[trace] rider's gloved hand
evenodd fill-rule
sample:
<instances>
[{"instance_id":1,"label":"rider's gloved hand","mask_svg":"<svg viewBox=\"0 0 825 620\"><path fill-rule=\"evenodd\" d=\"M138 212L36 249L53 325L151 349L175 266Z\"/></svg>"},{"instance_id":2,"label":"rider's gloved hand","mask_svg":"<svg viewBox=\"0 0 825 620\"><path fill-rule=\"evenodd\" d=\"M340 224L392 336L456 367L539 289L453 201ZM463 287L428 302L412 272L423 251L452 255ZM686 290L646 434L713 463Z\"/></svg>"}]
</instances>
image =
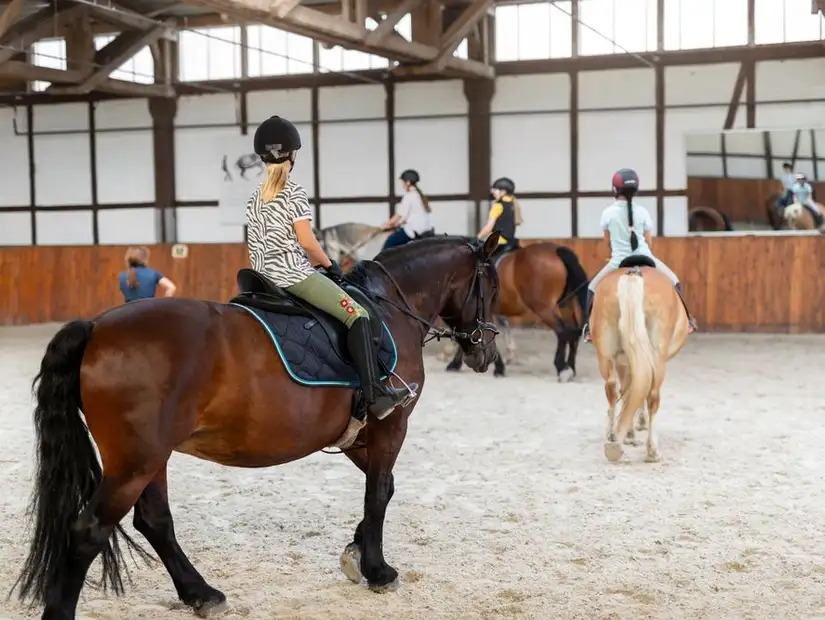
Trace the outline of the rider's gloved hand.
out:
<instances>
[{"instance_id":1,"label":"rider's gloved hand","mask_svg":"<svg viewBox=\"0 0 825 620\"><path fill-rule=\"evenodd\" d=\"M335 281L342 280L344 276L344 274L339 264L335 261L331 261L331 265L326 268L326 275L331 279Z\"/></svg>"}]
</instances>

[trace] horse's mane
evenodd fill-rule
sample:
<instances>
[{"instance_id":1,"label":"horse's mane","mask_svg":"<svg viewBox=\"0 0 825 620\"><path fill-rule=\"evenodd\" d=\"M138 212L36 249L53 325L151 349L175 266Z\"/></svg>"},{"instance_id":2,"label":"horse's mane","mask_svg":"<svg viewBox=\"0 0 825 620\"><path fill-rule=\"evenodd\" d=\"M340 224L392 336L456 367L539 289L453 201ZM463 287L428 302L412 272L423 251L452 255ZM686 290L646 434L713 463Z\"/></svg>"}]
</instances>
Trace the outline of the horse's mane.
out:
<instances>
[{"instance_id":1,"label":"horse's mane","mask_svg":"<svg viewBox=\"0 0 825 620\"><path fill-rule=\"evenodd\" d=\"M476 250L482 244L478 239L465 236L451 235L435 236L414 241L401 246L387 249L382 251L371 260L361 260L347 273L347 279L358 285L362 286L366 284L374 267L373 263L377 262L389 269L401 264L405 271L419 271L427 266L422 264L425 260L440 249L458 245L469 245Z\"/></svg>"}]
</instances>

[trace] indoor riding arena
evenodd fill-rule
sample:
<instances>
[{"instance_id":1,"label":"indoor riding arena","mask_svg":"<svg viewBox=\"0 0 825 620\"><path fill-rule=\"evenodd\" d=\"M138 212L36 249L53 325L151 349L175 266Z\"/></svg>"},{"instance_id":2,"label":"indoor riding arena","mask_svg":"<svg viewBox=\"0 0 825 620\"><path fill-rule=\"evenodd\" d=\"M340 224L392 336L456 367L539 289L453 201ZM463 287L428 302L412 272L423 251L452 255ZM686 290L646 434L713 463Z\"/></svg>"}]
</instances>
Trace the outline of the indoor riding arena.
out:
<instances>
[{"instance_id":1,"label":"indoor riding arena","mask_svg":"<svg viewBox=\"0 0 825 620\"><path fill-rule=\"evenodd\" d=\"M120 523L153 559L125 556L123 595L100 588L101 557L93 562L76 608L51 615L13 590L33 542L26 510L35 487L38 451L32 385L50 340L69 320L90 319L125 302L118 283L128 248L148 247L148 263L175 286L174 297L227 302L238 293L237 271L248 266L246 201L268 172L252 147L256 127L273 114L293 121L303 141L291 176L307 191L316 234L353 227L374 232L342 249L342 256L371 260L389 234L378 228L400 210L402 170L417 170L436 234L477 236L487 221L494 180L512 178L523 221L516 232L523 246L550 241L573 250L591 279L611 256L600 219L611 203L613 172L632 167L641 181L636 199L653 216L652 251L678 275L698 327L667 366L657 424L661 460L647 463L643 429L615 463L604 456L608 403L593 344L581 342L575 376L557 377L555 332L528 314L510 320L516 350L506 353L504 330L496 338L507 372L448 372L444 339L424 348L426 378L395 467L380 548L399 580L379 592L342 572L342 553L365 514L365 475L333 447L274 467L230 467L176 452L168 463L168 493L176 537L195 569L227 599L211 613L228 620L495 620L787 620L825 618L825 421L821 379L825 362L825 244L815 219L825 200L825 4L819 0L188 0L0 0L0 594L0 619L172 620L196 617L129 513ZM369 417L366 431L397 423L398 409L382 421ZM83 549L58 540L70 567ZM262 334L244 347L272 347ZM76 512L54 518L83 526ZM43 459L71 446L47 445ZM289 391L330 389L287 385Z\"/></svg>"}]
</instances>

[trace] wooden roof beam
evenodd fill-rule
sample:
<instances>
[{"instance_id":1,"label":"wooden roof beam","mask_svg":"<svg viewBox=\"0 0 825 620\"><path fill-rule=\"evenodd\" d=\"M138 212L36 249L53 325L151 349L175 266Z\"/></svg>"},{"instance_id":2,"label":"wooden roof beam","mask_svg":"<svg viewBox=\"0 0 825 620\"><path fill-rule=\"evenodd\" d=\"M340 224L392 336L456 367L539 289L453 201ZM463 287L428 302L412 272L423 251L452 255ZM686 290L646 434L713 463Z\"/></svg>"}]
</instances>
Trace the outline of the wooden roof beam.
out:
<instances>
[{"instance_id":1,"label":"wooden roof beam","mask_svg":"<svg viewBox=\"0 0 825 620\"><path fill-rule=\"evenodd\" d=\"M39 66L19 61L8 61L0 67L0 76L28 81L44 81L54 83L62 83L75 84L83 78L86 72L79 70L62 70ZM107 78L104 82L98 86L98 90L120 95L136 97L175 97L174 89L162 84L143 84L115 79Z\"/></svg>"},{"instance_id":2,"label":"wooden roof beam","mask_svg":"<svg viewBox=\"0 0 825 620\"><path fill-rule=\"evenodd\" d=\"M279 0L185 0L185 4L191 4L226 13L240 20L266 24L286 31L311 37L320 41L385 57L393 60L424 63L435 60L440 54L437 48L391 36L379 44L367 45L366 38L369 32L364 25L356 24L340 16L332 16L304 6L296 6L286 17L278 18L272 11L272 5ZM456 58L451 56L444 63L444 67L466 76L491 78L495 75L492 67L477 61Z\"/></svg>"},{"instance_id":3,"label":"wooden roof beam","mask_svg":"<svg viewBox=\"0 0 825 620\"><path fill-rule=\"evenodd\" d=\"M460 16L454 21L440 37L438 55L431 61L421 65L403 66L398 67L393 71L398 75L408 74L413 75L440 73L445 71L448 61L454 58L453 54L460 44L482 20L486 18L493 5L493 0L476 0L461 12Z\"/></svg>"},{"instance_id":4,"label":"wooden roof beam","mask_svg":"<svg viewBox=\"0 0 825 620\"><path fill-rule=\"evenodd\" d=\"M375 29L368 33L365 39L366 44L371 45L379 45L391 35L395 32L395 28L402 19L420 4L422 0L402 0L401 4L384 18Z\"/></svg>"},{"instance_id":5,"label":"wooden roof beam","mask_svg":"<svg viewBox=\"0 0 825 620\"><path fill-rule=\"evenodd\" d=\"M106 4L94 5L95 4L84 3L95 20L109 24L114 26L123 27L134 30L145 30L155 24L157 20L150 17L122 7L108 0Z\"/></svg>"},{"instance_id":6,"label":"wooden roof beam","mask_svg":"<svg viewBox=\"0 0 825 620\"><path fill-rule=\"evenodd\" d=\"M0 16L0 38L7 32L18 17L21 9L25 3L25 0L12 0L5 8Z\"/></svg>"},{"instance_id":7,"label":"wooden roof beam","mask_svg":"<svg viewBox=\"0 0 825 620\"><path fill-rule=\"evenodd\" d=\"M76 81L80 84L66 87L50 87L46 90L55 94L86 94L98 88L106 82L110 74L145 47L150 45L163 36L171 29L171 24L166 24L146 30L134 31L128 31L121 34L95 53L94 59L90 66L82 71L82 77Z\"/></svg>"},{"instance_id":8,"label":"wooden roof beam","mask_svg":"<svg viewBox=\"0 0 825 620\"><path fill-rule=\"evenodd\" d=\"M0 38L0 45L7 47L0 48L0 65L8 61L14 56L40 40L62 30L85 12L84 6L78 5L59 5L55 7L46 7L14 23Z\"/></svg>"}]
</instances>

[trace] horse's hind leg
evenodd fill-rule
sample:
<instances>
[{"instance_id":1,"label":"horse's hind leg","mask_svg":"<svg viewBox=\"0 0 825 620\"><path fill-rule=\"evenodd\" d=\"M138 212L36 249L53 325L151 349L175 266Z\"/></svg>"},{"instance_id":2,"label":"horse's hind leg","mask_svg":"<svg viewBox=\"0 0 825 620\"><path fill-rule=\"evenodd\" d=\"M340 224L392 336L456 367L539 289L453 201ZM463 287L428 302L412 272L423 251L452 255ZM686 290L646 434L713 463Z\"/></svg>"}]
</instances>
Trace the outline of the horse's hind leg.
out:
<instances>
[{"instance_id":1,"label":"horse's hind leg","mask_svg":"<svg viewBox=\"0 0 825 620\"><path fill-rule=\"evenodd\" d=\"M494 369L494 377L504 377L506 373L506 369L504 359L500 352L498 345L494 343L495 352Z\"/></svg>"},{"instance_id":2,"label":"horse's hind leg","mask_svg":"<svg viewBox=\"0 0 825 620\"><path fill-rule=\"evenodd\" d=\"M193 608L196 613L201 616L220 611L225 605L226 598L223 593L209 586L199 572L194 568L176 540L173 520L168 501L166 464L143 490L135 506L133 525L149 542L166 568L173 582L180 600Z\"/></svg>"},{"instance_id":3,"label":"horse's hind leg","mask_svg":"<svg viewBox=\"0 0 825 620\"><path fill-rule=\"evenodd\" d=\"M91 563L102 551L103 581L104 587L108 585L117 594L122 593L123 587L120 571L122 562L121 551L109 541L120 522L133 506L151 476L152 475L104 476L88 504L73 523L70 532L70 554L65 564L66 569L58 591L53 593L43 612L42 619L67 620L74 618L81 590ZM125 536L129 545L141 551L121 530L119 534Z\"/></svg>"},{"instance_id":4,"label":"horse's hind leg","mask_svg":"<svg viewBox=\"0 0 825 620\"><path fill-rule=\"evenodd\" d=\"M617 381L616 366L613 360L605 356L598 354L598 361L599 369L605 382L605 393L608 403L608 420L606 436L608 442L615 442L615 410L619 395Z\"/></svg>"},{"instance_id":5,"label":"horse's hind leg","mask_svg":"<svg viewBox=\"0 0 825 620\"><path fill-rule=\"evenodd\" d=\"M660 405L660 391L665 375L665 366L664 362L660 362L657 367L653 386L647 400L647 406L649 419L649 423L646 446L646 456L645 460L648 462L657 462L661 460L661 456L658 447L658 439L656 434L654 421Z\"/></svg>"}]
</instances>

